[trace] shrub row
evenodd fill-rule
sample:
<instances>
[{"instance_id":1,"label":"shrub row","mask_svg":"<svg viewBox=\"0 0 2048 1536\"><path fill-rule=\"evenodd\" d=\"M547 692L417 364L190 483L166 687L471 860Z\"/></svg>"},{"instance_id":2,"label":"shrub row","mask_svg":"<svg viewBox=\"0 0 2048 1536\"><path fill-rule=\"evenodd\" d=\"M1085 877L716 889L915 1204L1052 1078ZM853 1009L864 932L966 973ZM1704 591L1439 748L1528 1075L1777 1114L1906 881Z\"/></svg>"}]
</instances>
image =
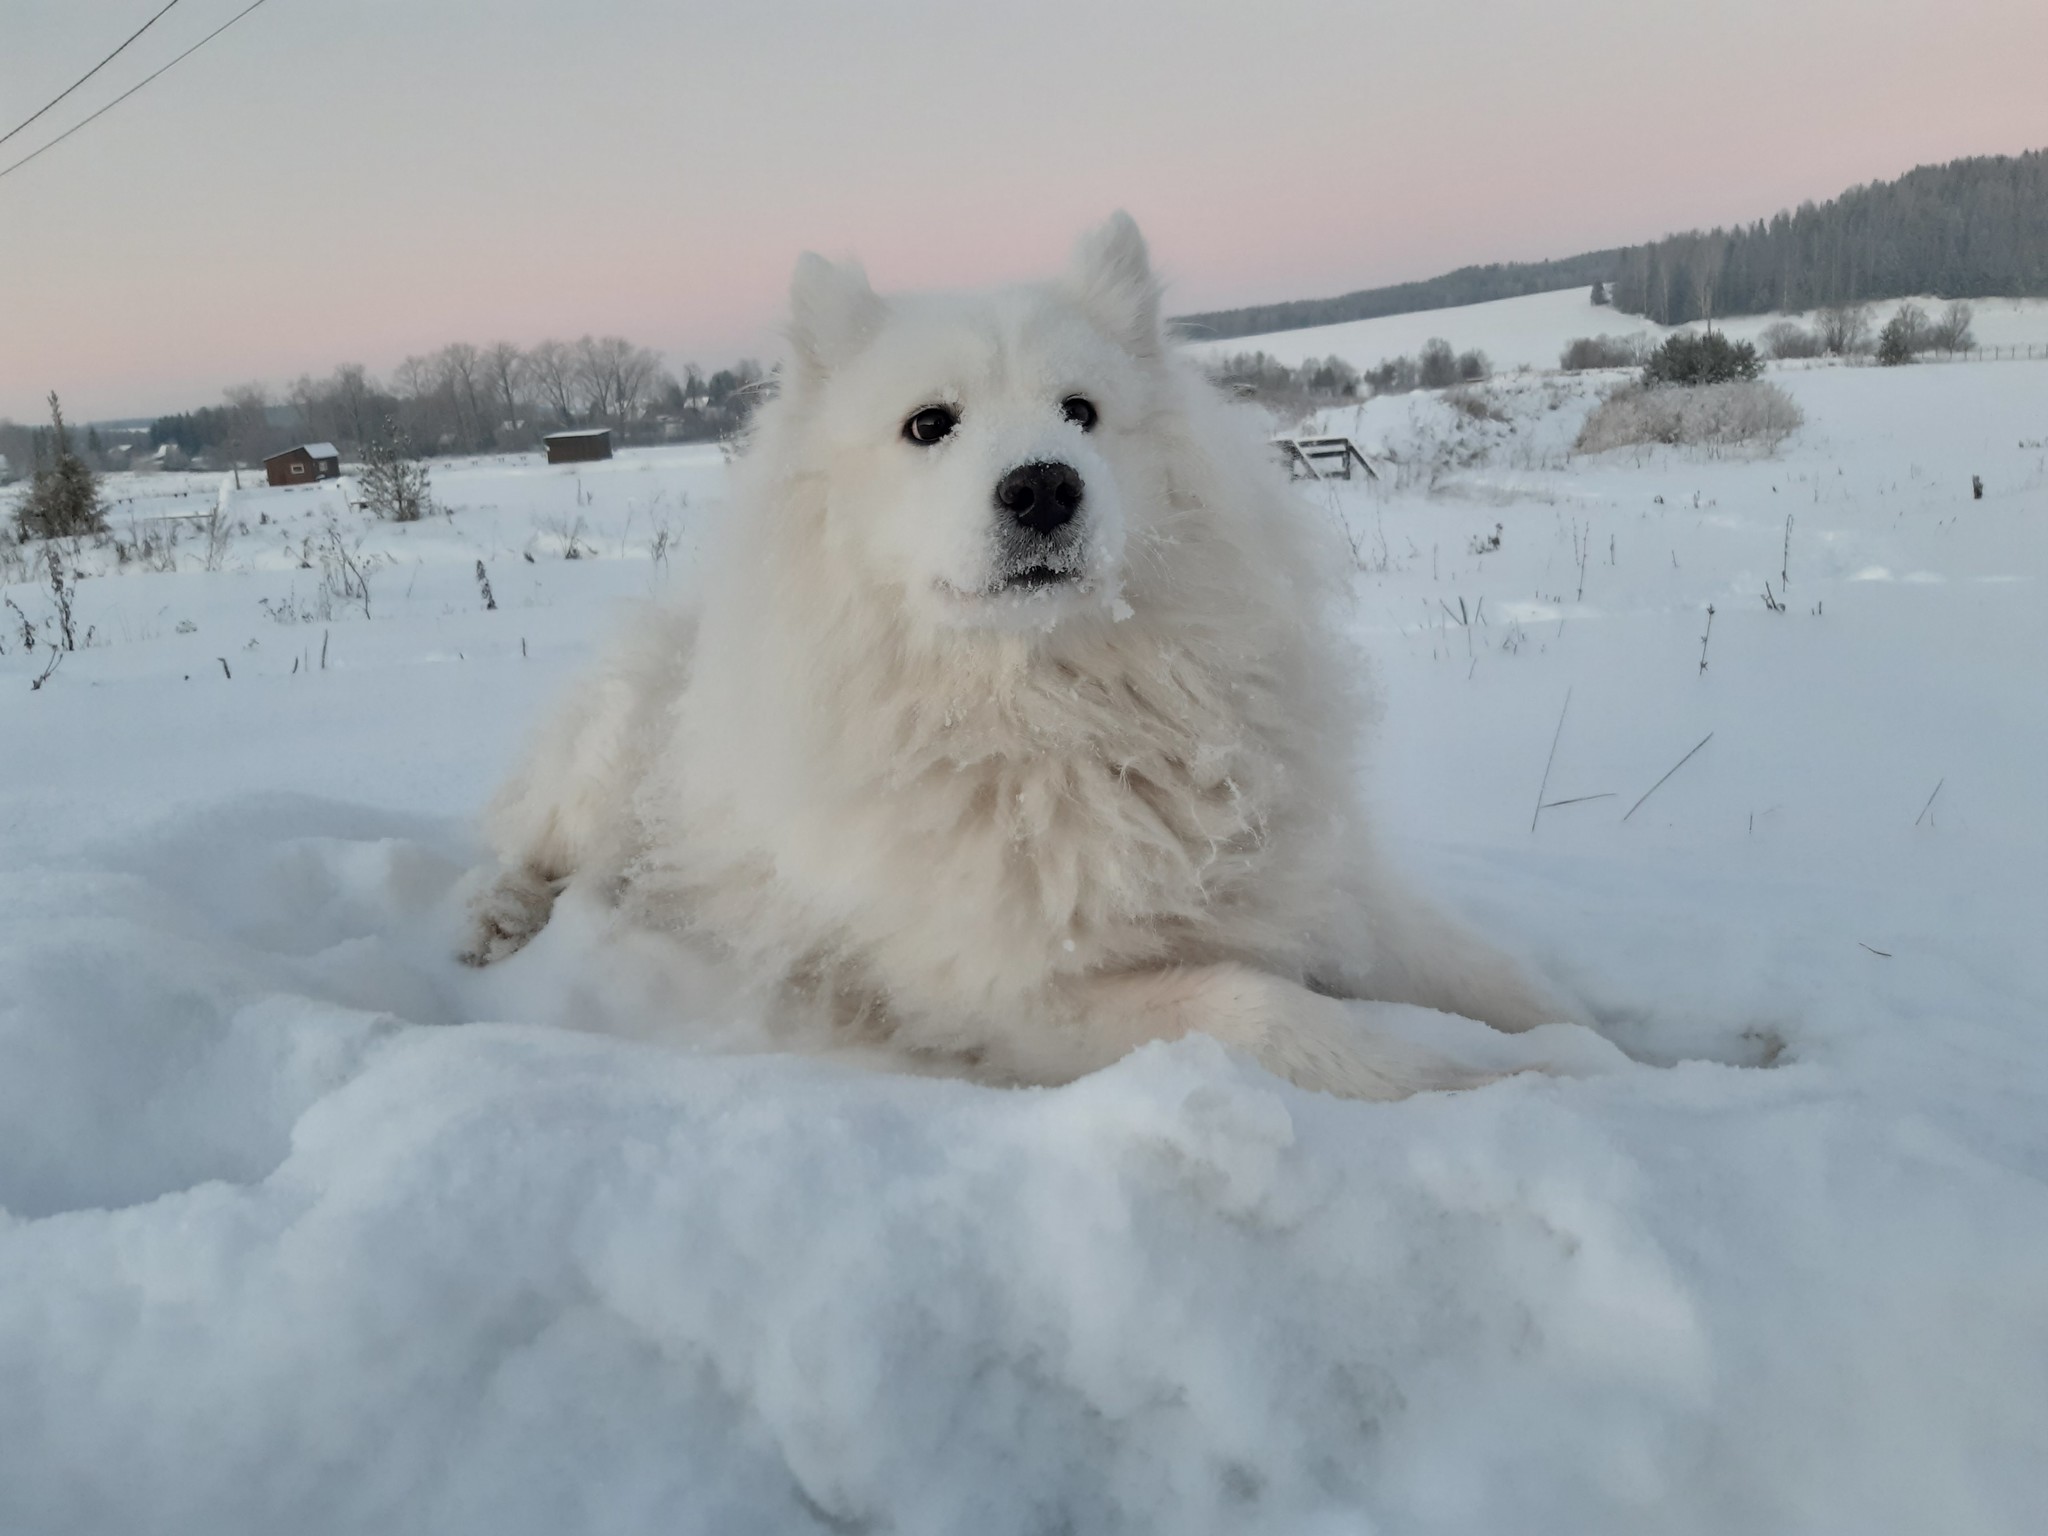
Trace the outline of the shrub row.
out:
<instances>
[{"instance_id":1,"label":"shrub row","mask_svg":"<svg viewBox=\"0 0 2048 1536\"><path fill-rule=\"evenodd\" d=\"M1589 416L1575 444L1577 451L1592 453L1643 443L1718 449L1754 445L1773 450L1803 423L1803 412L1788 393L1773 383L1752 377L1686 388L1631 382L1611 392Z\"/></svg>"}]
</instances>

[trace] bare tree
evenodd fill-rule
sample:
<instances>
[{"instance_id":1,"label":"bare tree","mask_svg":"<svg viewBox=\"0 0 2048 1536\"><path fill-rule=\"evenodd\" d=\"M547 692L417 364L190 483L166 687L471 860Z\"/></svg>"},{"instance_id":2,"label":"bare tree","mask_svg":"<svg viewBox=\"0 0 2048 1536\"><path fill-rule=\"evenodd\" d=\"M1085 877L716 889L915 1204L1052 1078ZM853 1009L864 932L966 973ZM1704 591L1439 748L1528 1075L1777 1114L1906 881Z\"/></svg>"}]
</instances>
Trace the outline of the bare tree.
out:
<instances>
[{"instance_id":1,"label":"bare tree","mask_svg":"<svg viewBox=\"0 0 2048 1536\"><path fill-rule=\"evenodd\" d=\"M611 379L598 343L593 337L585 335L571 348L573 376L582 414L591 422L612 420Z\"/></svg>"},{"instance_id":2,"label":"bare tree","mask_svg":"<svg viewBox=\"0 0 2048 1536\"><path fill-rule=\"evenodd\" d=\"M498 432L515 434L521 425L520 392L526 383L527 363L525 355L518 347L508 342L500 341L485 349L481 358L482 375L491 400L494 413L499 415Z\"/></svg>"},{"instance_id":3,"label":"bare tree","mask_svg":"<svg viewBox=\"0 0 2048 1536\"><path fill-rule=\"evenodd\" d=\"M1715 297L1727 254L1726 243L1717 235L1698 239L1686 255L1686 270L1698 314L1703 318L1706 329L1711 330L1715 311Z\"/></svg>"},{"instance_id":4,"label":"bare tree","mask_svg":"<svg viewBox=\"0 0 2048 1536\"><path fill-rule=\"evenodd\" d=\"M410 435L430 450L462 447L465 432L457 386L445 365L443 352L427 356L409 356L394 370L393 385L402 405L400 416Z\"/></svg>"},{"instance_id":5,"label":"bare tree","mask_svg":"<svg viewBox=\"0 0 2048 1536\"><path fill-rule=\"evenodd\" d=\"M298 430L305 440L313 441L335 437L333 425L327 418L331 415L331 399L327 390L309 375L302 375L287 387L285 397L298 419Z\"/></svg>"},{"instance_id":6,"label":"bare tree","mask_svg":"<svg viewBox=\"0 0 2048 1536\"><path fill-rule=\"evenodd\" d=\"M645 414L655 398L663 372L660 356L649 349L633 346L617 338L609 338L614 400L622 425Z\"/></svg>"},{"instance_id":7,"label":"bare tree","mask_svg":"<svg viewBox=\"0 0 2048 1536\"><path fill-rule=\"evenodd\" d=\"M435 368L430 358L418 356L408 356L395 369L392 376L393 388L402 400L415 401L430 397L434 392L437 382Z\"/></svg>"},{"instance_id":8,"label":"bare tree","mask_svg":"<svg viewBox=\"0 0 2048 1536\"><path fill-rule=\"evenodd\" d=\"M375 429L373 402L377 390L362 364L346 363L336 367L331 386L338 418L352 444L359 448L371 440Z\"/></svg>"},{"instance_id":9,"label":"bare tree","mask_svg":"<svg viewBox=\"0 0 2048 1536\"><path fill-rule=\"evenodd\" d=\"M230 387L224 391L224 403L228 415L227 446L231 460L238 466L252 465L259 462L273 448L277 435L270 426L268 416L270 397L267 387L260 383L250 383Z\"/></svg>"},{"instance_id":10,"label":"bare tree","mask_svg":"<svg viewBox=\"0 0 2048 1536\"><path fill-rule=\"evenodd\" d=\"M1925 334L1928 346L1945 351L1966 351L1974 345L1973 326L1973 309L1968 303L1958 300L1949 302L1938 318L1928 323Z\"/></svg>"},{"instance_id":11,"label":"bare tree","mask_svg":"<svg viewBox=\"0 0 2048 1536\"><path fill-rule=\"evenodd\" d=\"M709 402L705 374L696 362L685 362L683 376L679 386L684 409L700 410Z\"/></svg>"},{"instance_id":12,"label":"bare tree","mask_svg":"<svg viewBox=\"0 0 2048 1536\"><path fill-rule=\"evenodd\" d=\"M544 407L555 415L563 425L575 425L578 392L577 359L572 349L560 341L550 339L537 344L527 354L528 379Z\"/></svg>"},{"instance_id":13,"label":"bare tree","mask_svg":"<svg viewBox=\"0 0 2048 1536\"><path fill-rule=\"evenodd\" d=\"M639 415L652 396L661 369L658 355L616 336L596 338L585 336L573 348L575 380L585 417L623 427Z\"/></svg>"},{"instance_id":14,"label":"bare tree","mask_svg":"<svg viewBox=\"0 0 2048 1536\"><path fill-rule=\"evenodd\" d=\"M451 403L461 445L474 450L486 445L490 435L485 418L483 395L485 384L483 356L475 346L467 343L453 343L443 348L435 359L440 385Z\"/></svg>"},{"instance_id":15,"label":"bare tree","mask_svg":"<svg viewBox=\"0 0 2048 1536\"><path fill-rule=\"evenodd\" d=\"M1867 351L1870 343L1872 322L1869 306L1850 302L1826 307L1817 312L1814 329L1825 352L1838 356L1849 356Z\"/></svg>"}]
</instances>

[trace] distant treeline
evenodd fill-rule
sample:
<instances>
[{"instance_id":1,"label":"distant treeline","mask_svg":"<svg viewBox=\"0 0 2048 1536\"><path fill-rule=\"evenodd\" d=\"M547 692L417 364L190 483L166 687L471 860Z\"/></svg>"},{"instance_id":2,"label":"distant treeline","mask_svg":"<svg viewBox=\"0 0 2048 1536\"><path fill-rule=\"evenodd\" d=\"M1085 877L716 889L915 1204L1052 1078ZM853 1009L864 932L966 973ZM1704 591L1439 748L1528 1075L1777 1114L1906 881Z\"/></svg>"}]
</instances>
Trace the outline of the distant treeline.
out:
<instances>
[{"instance_id":1,"label":"distant treeline","mask_svg":"<svg viewBox=\"0 0 2048 1536\"><path fill-rule=\"evenodd\" d=\"M0 486L31 476L39 469L56 463L54 430L51 425L23 424L0 417L0 460L6 460L6 468L0 471ZM100 470L119 466L142 436L139 429L119 427L109 424L104 434L98 425L88 425L82 432L74 423L67 430L67 448L91 469Z\"/></svg>"},{"instance_id":2,"label":"distant treeline","mask_svg":"<svg viewBox=\"0 0 2048 1536\"><path fill-rule=\"evenodd\" d=\"M664 368L658 355L618 337L586 338L573 342L545 341L527 349L500 342L484 348L458 342L425 356L407 358L385 382L356 364L344 364L325 377L302 376L279 392L257 383L228 388L222 404L157 418L149 428L149 444L193 461L248 464L301 441L330 441L351 457L394 429L427 453L460 453L531 448L545 433L565 427L608 425L622 442L709 440L727 436L741 429L767 382L761 367L748 361L708 374L688 364L679 379Z\"/></svg>"},{"instance_id":3,"label":"distant treeline","mask_svg":"<svg viewBox=\"0 0 2048 1536\"><path fill-rule=\"evenodd\" d=\"M1330 299L1302 300L1178 317L1173 323L1193 340L1227 339L1512 298L1606 280L1614 274L1619 251L1606 250L1554 261L1469 266L1433 279L1355 292Z\"/></svg>"},{"instance_id":4,"label":"distant treeline","mask_svg":"<svg viewBox=\"0 0 2048 1536\"><path fill-rule=\"evenodd\" d=\"M1184 316L1176 322L1193 340L1232 338L1489 301L1595 283L1610 283L1615 307L1671 325L1721 315L1788 312L1929 293L1948 298L2048 296L2048 150L2012 156L1979 157L1915 169L1894 181L1859 187L1823 204L1809 203L1746 227L1673 235L1652 243L1550 261L1466 267L1437 278L1341 295Z\"/></svg>"},{"instance_id":5,"label":"distant treeline","mask_svg":"<svg viewBox=\"0 0 2048 1536\"><path fill-rule=\"evenodd\" d=\"M1913 170L1894 181L1858 187L1824 204L1810 203L1742 228L1681 234L1621 251L1612 269L1613 305L1671 326L1714 316L1798 311L1920 294L1952 298L2048 296L2048 150L2016 156L1977 157Z\"/></svg>"}]
</instances>

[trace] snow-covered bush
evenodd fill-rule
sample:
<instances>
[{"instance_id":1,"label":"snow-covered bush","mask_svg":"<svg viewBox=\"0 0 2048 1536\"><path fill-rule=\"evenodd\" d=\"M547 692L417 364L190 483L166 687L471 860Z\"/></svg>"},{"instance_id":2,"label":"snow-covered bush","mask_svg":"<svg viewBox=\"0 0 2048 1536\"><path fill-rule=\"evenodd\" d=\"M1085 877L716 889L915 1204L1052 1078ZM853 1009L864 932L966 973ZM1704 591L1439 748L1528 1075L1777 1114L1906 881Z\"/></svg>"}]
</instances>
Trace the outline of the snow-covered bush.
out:
<instances>
[{"instance_id":1,"label":"snow-covered bush","mask_svg":"<svg viewBox=\"0 0 2048 1536\"><path fill-rule=\"evenodd\" d=\"M1615 337L1604 334L1598 336L1572 338L1560 355L1560 368L1567 372L1639 366L1644 360L1645 346L1640 336Z\"/></svg>"},{"instance_id":2,"label":"snow-covered bush","mask_svg":"<svg viewBox=\"0 0 2048 1536\"><path fill-rule=\"evenodd\" d=\"M1574 445L1577 452L1596 453L1620 447L1654 443L1717 450L1752 445L1771 452L1804 422L1803 412L1789 394L1773 382L1752 379L1689 387L1655 386L1632 382L1610 392L1590 414Z\"/></svg>"},{"instance_id":3,"label":"snow-covered bush","mask_svg":"<svg viewBox=\"0 0 2048 1536\"><path fill-rule=\"evenodd\" d=\"M1507 412L1486 390L1462 386L1446 391L1444 398L1446 404L1473 420L1504 423L1509 420Z\"/></svg>"},{"instance_id":4,"label":"snow-covered bush","mask_svg":"<svg viewBox=\"0 0 2048 1536\"><path fill-rule=\"evenodd\" d=\"M326 524L318 555L321 572L321 618L327 617L335 604L360 605L366 619L372 617L370 579L380 564L389 559L363 550L365 534L358 532L351 538L331 515Z\"/></svg>"},{"instance_id":5,"label":"snow-covered bush","mask_svg":"<svg viewBox=\"0 0 2048 1536\"><path fill-rule=\"evenodd\" d=\"M1766 327L1759 338L1764 356L1774 359L1802 359L1823 356L1827 349L1822 338L1816 331L1809 330L1790 320L1779 320Z\"/></svg>"},{"instance_id":6,"label":"snow-covered bush","mask_svg":"<svg viewBox=\"0 0 2048 1536\"><path fill-rule=\"evenodd\" d=\"M1457 356L1448 341L1442 338L1430 338L1423 346L1418 356L1420 386L1425 389L1445 388L1459 381L1460 375Z\"/></svg>"},{"instance_id":7,"label":"snow-covered bush","mask_svg":"<svg viewBox=\"0 0 2048 1536\"><path fill-rule=\"evenodd\" d=\"M1309 359L1293 368L1262 352L1226 355L1211 362L1207 369L1210 379L1237 397L1263 404L1279 416L1297 416L1317 407L1357 399L1361 380L1357 370L1340 358Z\"/></svg>"},{"instance_id":8,"label":"snow-covered bush","mask_svg":"<svg viewBox=\"0 0 2048 1536\"><path fill-rule=\"evenodd\" d=\"M1880 331L1877 349L1877 360L1881 365L1894 366L1910 362L1917 351L1922 349L1927 320L1926 313L1910 301L1901 305Z\"/></svg>"},{"instance_id":9,"label":"snow-covered bush","mask_svg":"<svg viewBox=\"0 0 2048 1536\"><path fill-rule=\"evenodd\" d=\"M1919 305L1909 300L1901 304L1879 333L1877 353L1880 364L1895 365L1911 361L1919 353L1930 351L1954 352L1967 350L1974 346L1972 306L1962 301L1950 301L1938 318L1932 317Z\"/></svg>"},{"instance_id":10,"label":"snow-covered bush","mask_svg":"<svg viewBox=\"0 0 2048 1536\"><path fill-rule=\"evenodd\" d=\"M11 518L0 518L0 588L28 580L28 562Z\"/></svg>"},{"instance_id":11,"label":"snow-covered bush","mask_svg":"<svg viewBox=\"0 0 2048 1536\"><path fill-rule=\"evenodd\" d=\"M1483 350L1469 349L1460 354L1444 338L1430 338L1417 356L1401 356L1387 359L1360 375L1360 382L1377 395L1402 394L1421 389L1446 389L1458 384L1479 382L1492 376L1491 360Z\"/></svg>"}]
</instances>

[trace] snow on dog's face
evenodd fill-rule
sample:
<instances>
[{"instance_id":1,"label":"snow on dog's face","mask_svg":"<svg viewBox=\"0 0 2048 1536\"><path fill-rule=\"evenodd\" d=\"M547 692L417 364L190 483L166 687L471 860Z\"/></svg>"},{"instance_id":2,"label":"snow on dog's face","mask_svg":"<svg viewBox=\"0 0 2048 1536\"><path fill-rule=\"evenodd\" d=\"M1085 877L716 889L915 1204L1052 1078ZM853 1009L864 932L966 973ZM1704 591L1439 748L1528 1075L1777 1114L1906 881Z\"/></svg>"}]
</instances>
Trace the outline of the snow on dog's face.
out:
<instances>
[{"instance_id":1,"label":"snow on dog's face","mask_svg":"<svg viewBox=\"0 0 2048 1536\"><path fill-rule=\"evenodd\" d=\"M1126 531L1162 494L1143 432L1165 381L1156 284L1136 224L1120 213L1081 242L1063 279L976 295L876 296L858 267L802 257L792 286L793 411L806 459L824 479L826 537L834 554L869 580L901 589L913 617L934 628L1045 628L1077 613L1125 613L1120 596Z\"/></svg>"}]
</instances>

